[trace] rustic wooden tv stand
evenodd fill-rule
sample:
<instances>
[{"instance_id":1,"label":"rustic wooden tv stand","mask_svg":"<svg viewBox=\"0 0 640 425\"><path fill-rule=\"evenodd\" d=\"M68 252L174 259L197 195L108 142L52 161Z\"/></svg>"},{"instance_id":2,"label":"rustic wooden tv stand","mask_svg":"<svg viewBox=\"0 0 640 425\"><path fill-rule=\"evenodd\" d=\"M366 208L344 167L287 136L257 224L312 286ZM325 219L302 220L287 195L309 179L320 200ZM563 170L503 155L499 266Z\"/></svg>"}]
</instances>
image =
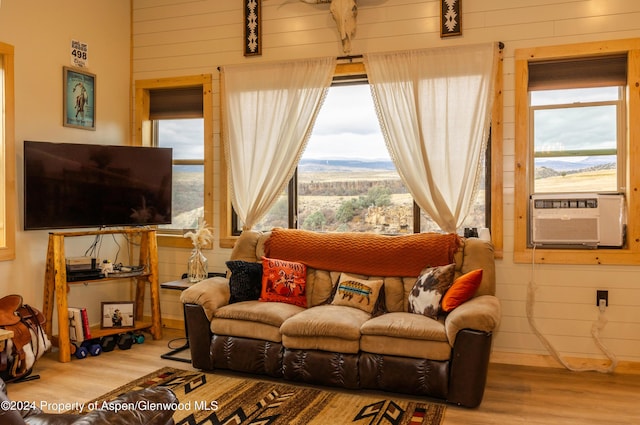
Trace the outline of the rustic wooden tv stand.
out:
<instances>
[{"instance_id":1,"label":"rustic wooden tv stand","mask_svg":"<svg viewBox=\"0 0 640 425\"><path fill-rule=\"evenodd\" d=\"M71 345L69 337L67 291L75 284L90 284L110 280L136 279L135 308L135 327L102 329L91 327L91 338L99 338L129 331L142 330L148 330L154 339L162 339L162 330L159 295L157 242L155 229L145 228L126 228L124 229L109 229L93 231L61 232L53 232L49 234L45 276L43 311L46 320L45 331L59 349L59 362L69 362L71 358ZM66 261L64 243L65 238L98 235L115 235L113 234L140 235L139 266L143 266L143 272L134 276L111 276L104 278L92 280L67 282ZM151 321L143 322L143 313L146 283L150 284ZM58 319L58 333L57 337L52 334L52 324L54 305L54 298Z\"/></svg>"}]
</instances>

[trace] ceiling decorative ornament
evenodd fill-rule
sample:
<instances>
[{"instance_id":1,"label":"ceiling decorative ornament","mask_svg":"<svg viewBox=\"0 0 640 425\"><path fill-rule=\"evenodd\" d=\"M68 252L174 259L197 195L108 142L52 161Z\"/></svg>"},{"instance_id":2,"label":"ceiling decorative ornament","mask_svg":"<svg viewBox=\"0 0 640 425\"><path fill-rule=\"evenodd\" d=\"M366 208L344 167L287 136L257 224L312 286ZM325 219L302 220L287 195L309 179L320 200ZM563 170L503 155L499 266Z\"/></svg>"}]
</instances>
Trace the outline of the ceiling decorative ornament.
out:
<instances>
[{"instance_id":1,"label":"ceiling decorative ornament","mask_svg":"<svg viewBox=\"0 0 640 425\"><path fill-rule=\"evenodd\" d=\"M330 3L330 11L336 24L342 43L344 53L348 55L351 51L351 39L354 38L356 30L357 4L357 0L301 0L302 2L310 4Z\"/></svg>"}]
</instances>

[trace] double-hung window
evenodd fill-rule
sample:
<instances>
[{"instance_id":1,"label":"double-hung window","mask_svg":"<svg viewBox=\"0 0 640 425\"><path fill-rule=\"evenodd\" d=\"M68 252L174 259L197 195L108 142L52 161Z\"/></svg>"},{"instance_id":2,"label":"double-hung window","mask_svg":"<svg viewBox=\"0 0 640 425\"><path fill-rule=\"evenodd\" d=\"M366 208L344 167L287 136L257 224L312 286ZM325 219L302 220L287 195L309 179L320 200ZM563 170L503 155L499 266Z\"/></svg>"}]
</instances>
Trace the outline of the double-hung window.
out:
<instances>
[{"instance_id":1,"label":"double-hung window","mask_svg":"<svg viewBox=\"0 0 640 425\"><path fill-rule=\"evenodd\" d=\"M515 145L515 208L514 261L521 262L571 263L576 264L620 264L635 263L640 256L640 239L634 236L639 228L638 214L640 202L637 192L640 182L640 173L637 169L640 152L635 148L640 142L640 125L634 118L640 111L640 89L636 82L640 77L640 40L612 41L516 50ZM530 196L542 194L577 193L621 193L625 195L627 212L626 245L619 249L599 249L595 250L536 248L529 246L529 234L531 227Z\"/></svg>"},{"instance_id":2,"label":"double-hung window","mask_svg":"<svg viewBox=\"0 0 640 425\"><path fill-rule=\"evenodd\" d=\"M625 163L626 65L626 54L604 57L529 63L529 100L532 148L533 169L531 187L532 194L578 192L618 192L624 189Z\"/></svg>"},{"instance_id":3,"label":"double-hung window","mask_svg":"<svg viewBox=\"0 0 640 425\"><path fill-rule=\"evenodd\" d=\"M191 242L182 236L186 230L194 229L198 224L199 220L204 219L208 226L213 226L212 203L213 145L212 118L213 114L211 86L211 75L136 81L136 128L139 132L136 136L136 141L143 145L173 148L172 203L172 221L170 225L159 226L158 239L160 245L187 247Z\"/></svg>"}]
</instances>

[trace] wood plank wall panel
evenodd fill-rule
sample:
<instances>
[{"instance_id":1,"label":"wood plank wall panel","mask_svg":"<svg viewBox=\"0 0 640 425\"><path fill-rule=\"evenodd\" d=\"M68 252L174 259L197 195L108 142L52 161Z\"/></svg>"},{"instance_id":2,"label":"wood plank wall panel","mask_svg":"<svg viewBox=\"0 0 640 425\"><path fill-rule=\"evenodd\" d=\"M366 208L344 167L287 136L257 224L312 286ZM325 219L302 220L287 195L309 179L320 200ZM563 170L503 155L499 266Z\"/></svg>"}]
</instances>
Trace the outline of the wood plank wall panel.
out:
<instances>
[{"instance_id":1,"label":"wood plank wall panel","mask_svg":"<svg viewBox=\"0 0 640 425\"><path fill-rule=\"evenodd\" d=\"M443 39L439 37L439 0L360 0L357 31L352 53L438 47L494 41L504 41L504 176L504 258L497 261L497 292L503 307L502 323L494 341L494 360L524 363L547 353L530 329L525 313L527 285L533 276L537 285L535 315L540 330L564 356L600 360L604 359L590 336L591 324L596 320L595 293L597 289L609 290L610 306L607 310L608 323L602 333L602 341L623 361L640 362L640 268L625 266L574 266L514 264L513 259L514 225L514 170L515 98L514 50L518 48L640 37L640 2L619 0L463 0L463 36ZM291 0L263 0L263 53L261 57L244 58L242 54L242 5L240 1L200 0L133 0L133 79L143 79L206 73L212 74L216 91L219 65L258 62L342 54L339 38L327 5L310 5ZM182 272L188 254L179 250L162 249L160 272L166 279ZM219 248L207 255L213 268L222 269L229 252ZM163 313L177 319L181 317L178 301L164 301ZM214 94L214 117L219 117L219 92ZM215 192L219 193L220 176L216 170L214 177ZM219 122L215 122L215 144L219 147ZM220 200L215 198L215 212L219 211Z\"/></svg>"}]
</instances>

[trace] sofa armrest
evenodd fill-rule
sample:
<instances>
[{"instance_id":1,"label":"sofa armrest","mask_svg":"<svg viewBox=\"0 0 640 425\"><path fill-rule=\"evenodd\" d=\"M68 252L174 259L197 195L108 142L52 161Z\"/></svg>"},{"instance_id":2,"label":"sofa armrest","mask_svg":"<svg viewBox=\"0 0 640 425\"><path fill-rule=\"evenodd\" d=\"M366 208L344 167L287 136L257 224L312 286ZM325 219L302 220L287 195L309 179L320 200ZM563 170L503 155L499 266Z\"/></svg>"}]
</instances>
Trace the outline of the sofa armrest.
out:
<instances>
[{"instance_id":1,"label":"sofa armrest","mask_svg":"<svg viewBox=\"0 0 640 425\"><path fill-rule=\"evenodd\" d=\"M183 304L196 304L202 306L208 319L211 320L216 311L229 303L230 296L229 279L221 277L214 277L196 283L181 293L180 299Z\"/></svg>"},{"instance_id":2,"label":"sofa armrest","mask_svg":"<svg viewBox=\"0 0 640 425\"><path fill-rule=\"evenodd\" d=\"M487 332L492 332L496 329L500 322L501 314L501 309L499 299L492 295L484 295L473 298L464 303L449 313L445 320L445 330L449 343L453 347L459 330L468 329Z\"/></svg>"}]
</instances>

